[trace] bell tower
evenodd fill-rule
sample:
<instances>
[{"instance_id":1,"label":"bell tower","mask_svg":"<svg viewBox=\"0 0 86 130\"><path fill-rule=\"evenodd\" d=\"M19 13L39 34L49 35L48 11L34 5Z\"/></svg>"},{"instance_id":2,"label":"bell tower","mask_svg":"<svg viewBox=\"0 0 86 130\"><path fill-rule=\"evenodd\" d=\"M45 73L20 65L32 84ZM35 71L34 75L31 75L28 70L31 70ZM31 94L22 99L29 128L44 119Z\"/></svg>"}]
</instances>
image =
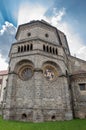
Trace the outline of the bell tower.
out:
<instances>
[{"instance_id":1,"label":"bell tower","mask_svg":"<svg viewBox=\"0 0 86 130\"><path fill-rule=\"evenodd\" d=\"M7 81L6 97L4 100L4 106L3 115L4 119L10 119L26 121L40 122L44 121L61 120L68 120L72 119L72 112L70 102L69 85L67 73L69 72L67 55L70 55L70 53L67 42L66 37L63 33L43 20L38 22L38 20L36 21L31 21L30 23L24 24L19 26L16 35L17 42L12 44L12 45L9 56L10 56L9 68L8 83Z\"/></svg>"}]
</instances>

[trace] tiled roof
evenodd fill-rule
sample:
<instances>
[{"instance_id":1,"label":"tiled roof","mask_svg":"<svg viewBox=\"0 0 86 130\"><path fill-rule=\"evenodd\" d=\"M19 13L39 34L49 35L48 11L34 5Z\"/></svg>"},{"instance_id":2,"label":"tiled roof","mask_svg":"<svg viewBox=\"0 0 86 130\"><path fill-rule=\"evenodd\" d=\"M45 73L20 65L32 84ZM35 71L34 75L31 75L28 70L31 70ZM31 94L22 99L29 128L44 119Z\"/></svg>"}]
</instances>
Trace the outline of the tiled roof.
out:
<instances>
[{"instance_id":1,"label":"tiled roof","mask_svg":"<svg viewBox=\"0 0 86 130\"><path fill-rule=\"evenodd\" d=\"M0 75L7 75L8 74L8 70L2 70L4 71L0 71Z\"/></svg>"}]
</instances>

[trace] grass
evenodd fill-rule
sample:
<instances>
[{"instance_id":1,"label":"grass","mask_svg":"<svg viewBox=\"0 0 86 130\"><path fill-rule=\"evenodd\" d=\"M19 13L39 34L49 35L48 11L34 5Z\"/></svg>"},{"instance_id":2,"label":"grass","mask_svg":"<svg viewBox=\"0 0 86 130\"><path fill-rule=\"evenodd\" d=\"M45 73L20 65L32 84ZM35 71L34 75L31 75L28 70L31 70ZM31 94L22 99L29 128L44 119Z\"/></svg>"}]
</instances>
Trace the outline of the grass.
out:
<instances>
[{"instance_id":1,"label":"grass","mask_svg":"<svg viewBox=\"0 0 86 130\"><path fill-rule=\"evenodd\" d=\"M3 120L0 116L0 130L86 130L86 120L85 119L83 120L78 119L69 121L62 121L52 122L38 123L33 123L23 122L15 121L11 121Z\"/></svg>"}]
</instances>

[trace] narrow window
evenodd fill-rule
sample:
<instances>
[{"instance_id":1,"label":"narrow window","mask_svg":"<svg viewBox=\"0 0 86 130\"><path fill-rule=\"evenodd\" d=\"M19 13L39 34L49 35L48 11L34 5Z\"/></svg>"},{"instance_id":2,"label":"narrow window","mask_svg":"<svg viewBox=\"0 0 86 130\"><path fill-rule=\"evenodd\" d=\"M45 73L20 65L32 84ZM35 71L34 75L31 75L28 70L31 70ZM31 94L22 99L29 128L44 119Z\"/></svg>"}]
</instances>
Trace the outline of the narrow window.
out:
<instances>
[{"instance_id":1,"label":"narrow window","mask_svg":"<svg viewBox=\"0 0 86 130\"><path fill-rule=\"evenodd\" d=\"M52 48L50 46L50 53L52 53Z\"/></svg>"},{"instance_id":2,"label":"narrow window","mask_svg":"<svg viewBox=\"0 0 86 130\"><path fill-rule=\"evenodd\" d=\"M43 45L43 51L45 51L45 45Z\"/></svg>"},{"instance_id":3,"label":"narrow window","mask_svg":"<svg viewBox=\"0 0 86 130\"><path fill-rule=\"evenodd\" d=\"M58 54L57 47L56 49L56 56Z\"/></svg>"},{"instance_id":4,"label":"narrow window","mask_svg":"<svg viewBox=\"0 0 86 130\"><path fill-rule=\"evenodd\" d=\"M53 54L55 54L55 51L53 47Z\"/></svg>"},{"instance_id":5,"label":"narrow window","mask_svg":"<svg viewBox=\"0 0 86 130\"><path fill-rule=\"evenodd\" d=\"M68 76L68 73L66 69L66 76Z\"/></svg>"},{"instance_id":6,"label":"narrow window","mask_svg":"<svg viewBox=\"0 0 86 130\"><path fill-rule=\"evenodd\" d=\"M21 52L23 52L23 46L21 46Z\"/></svg>"},{"instance_id":7,"label":"narrow window","mask_svg":"<svg viewBox=\"0 0 86 130\"><path fill-rule=\"evenodd\" d=\"M0 84L2 84L2 79L0 79Z\"/></svg>"},{"instance_id":8,"label":"narrow window","mask_svg":"<svg viewBox=\"0 0 86 130\"><path fill-rule=\"evenodd\" d=\"M46 48L47 51L48 53L49 51L49 47L48 46L46 47L47 49Z\"/></svg>"},{"instance_id":9,"label":"narrow window","mask_svg":"<svg viewBox=\"0 0 86 130\"><path fill-rule=\"evenodd\" d=\"M24 45L24 51L26 51L26 45Z\"/></svg>"},{"instance_id":10,"label":"narrow window","mask_svg":"<svg viewBox=\"0 0 86 130\"><path fill-rule=\"evenodd\" d=\"M27 51L29 51L29 45L27 45Z\"/></svg>"},{"instance_id":11,"label":"narrow window","mask_svg":"<svg viewBox=\"0 0 86 130\"><path fill-rule=\"evenodd\" d=\"M20 52L20 46L18 46L18 52Z\"/></svg>"},{"instance_id":12,"label":"narrow window","mask_svg":"<svg viewBox=\"0 0 86 130\"><path fill-rule=\"evenodd\" d=\"M33 50L33 44L30 45L30 50Z\"/></svg>"}]
</instances>

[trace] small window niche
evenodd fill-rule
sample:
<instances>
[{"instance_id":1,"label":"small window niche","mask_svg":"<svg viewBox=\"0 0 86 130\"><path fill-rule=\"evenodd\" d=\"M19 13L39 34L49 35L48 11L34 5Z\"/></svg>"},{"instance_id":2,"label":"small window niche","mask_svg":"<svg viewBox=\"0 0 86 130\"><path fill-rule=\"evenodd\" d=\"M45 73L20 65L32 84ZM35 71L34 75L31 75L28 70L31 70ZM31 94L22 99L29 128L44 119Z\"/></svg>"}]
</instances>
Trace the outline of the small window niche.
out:
<instances>
[{"instance_id":1,"label":"small window niche","mask_svg":"<svg viewBox=\"0 0 86 130\"><path fill-rule=\"evenodd\" d=\"M52 115L51 119L54 120L56 119L56 116L54 115Z\"/></svg>"},{"instance_id":2,"label":"small window niche","mask_svg":"<svg viewBox=\"0 0 86 130\"><path fill-rule=\"evenodd\" d=\"M24 112L22 115L22 119L26 119L27 117L27 116Z\"/></svg>"},{"instance_id":3,"label":"small window niche","mask_svg":"<svg viewBox=\"0 0 86 130\"><path fill-rule=\"evenodd\" d=\"M84 83L80 83L79 86L80 90L82 91L86 91L86 84Z\"/></svg>"}]
</instances>

